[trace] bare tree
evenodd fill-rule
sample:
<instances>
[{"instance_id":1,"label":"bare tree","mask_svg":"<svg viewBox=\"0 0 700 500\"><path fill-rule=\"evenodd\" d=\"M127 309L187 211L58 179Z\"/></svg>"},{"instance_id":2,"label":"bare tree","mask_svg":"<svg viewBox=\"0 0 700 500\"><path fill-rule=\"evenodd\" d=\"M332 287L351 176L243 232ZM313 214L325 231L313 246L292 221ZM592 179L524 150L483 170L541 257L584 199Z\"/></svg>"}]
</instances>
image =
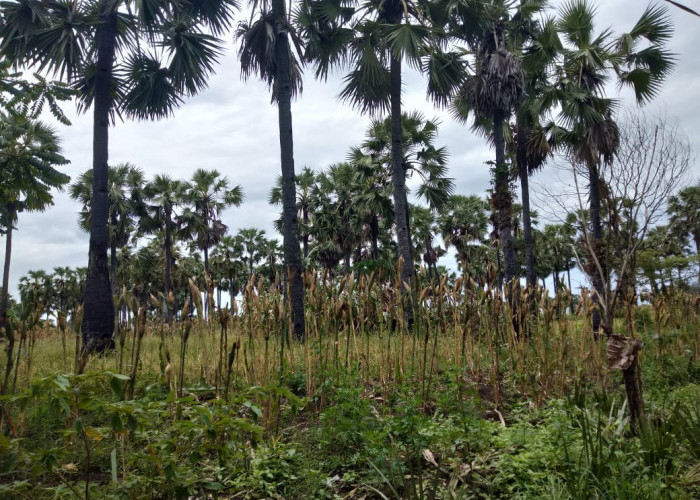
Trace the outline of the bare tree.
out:
<instances>
[{"instance_id":1,"label":"bare tree","mask_svg":"<svg viewBox=\"0 0 700 500\"><path fill-rule=\"evenodd\" d=\"M654 117L640 111L628 111L620 122L620 145L610 168L602 172L600 184L607 229L601 248L596 248L587 226L583 224L583 244L588 262L584 269L592 281L595 274L603 282L602 297L598 298L603 315L601 325L608 338L607 349L609 367L622 370L631 417L631 423L635 432L644 407L637 354L643 344L631 337L613 334L613 313L618 302L623 295L631 303L636 297L634 277L638 251L648 230L666 214L666 204L669 198L688 178L692 155L688 138L678 127L677 122L668 120L665 116ZM584 192L580 189L579 177L586 170L574 164L573 171L579 206L582 213ZM627 324L633 325L630 316Z\"/></svg>"},{"instance_id":2,"label":"bare tree","mask_svg":"<svg viewBox=\"0 0 700 500\"><path fill-rule=\"evenodd\" d=\"M589 262L585 269L590 278L596 272L603 282L603 295L600 299L603 312L603 330L608 336L612 334L612 319L615 306L621 295L635 288L634 278L637 259L637 252L649 228L654 226L666 213L666 204L669 198L688 178L692 155L688 138L678 127L677 122L668 120L665 116L655 117L641 111L627 111L620 122L620 145L611 168L604 170L601 176L601 193L604 199L607 232L602 253L595 252L586 225L582 226L584 234L583 242ZM583 193L578 188L578 178L585 169L573 168L579 206L583 209Z\"/></svg>"}]
</instances>

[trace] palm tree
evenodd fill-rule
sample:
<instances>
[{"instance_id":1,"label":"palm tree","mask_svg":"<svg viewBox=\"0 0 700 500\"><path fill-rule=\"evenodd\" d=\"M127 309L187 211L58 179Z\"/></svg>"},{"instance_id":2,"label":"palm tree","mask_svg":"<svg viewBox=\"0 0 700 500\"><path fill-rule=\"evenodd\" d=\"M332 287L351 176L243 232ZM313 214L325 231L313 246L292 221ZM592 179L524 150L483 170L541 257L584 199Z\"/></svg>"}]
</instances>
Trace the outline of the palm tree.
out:
<instances>
[{"instance_id":1,"label":"palm tree","mask_svg":"<svg viewBox=\"0 0 700 500\"><path fill-rule=\"evenodd\" d=\"M439 246L434 246L434 238L436 233L437 227L435 226L436 218L435 212L429 208L411 204L410 207L410 219L411 239L414 255L422 256L422 260L428 266L428 275L430 280L439 278L437 266L437 261L441 256L445 254L445 250Z\"/></svg>"},{"instance_id":2,"label":"palm tree","mask_svg":"<svg viewBox=\"0 0 700 500\"><path fill-rule=\"evenodd\" d=\"M605 306L609 292L609 269L599 252L603 234L601 219L600 167L611 164L620 141L618 128L614 118L617 101L605 97L605 84L614 75L621 86L629 86L633 88L637 102L642 105L656 95L662 82L673 66L673 57L664 47L672 34L672 27L665 7L648 6L630 32L614 38L610 29L596 35L594 22L595 10L586 0L571 0L560 9L557 27L563 39L557 84L561 108L560 119L565 129L550 128L555 143L566 146L572 158L587 168L589 177L590 235L586 232L592 266L589 270L595 292L596 307L593 314L593 329L596 337L601 324L600 308ZM608 336L612 331L612 311L607 309L602 327Z\"/></svg>"},{"instance_id":3,"label":"palm tree","mask_svg":"<svg viewBox=\"0 0 700 500\"><path fill-rule=\"evenodd\" d=\"M433 12L434 3L408 0L386 0L378 2L340 2L336 0L305 0L300 11L299 19L307 45L304 58L317 64L316 76L325 79L330 68L347 66L350 70L345 79L345 86L339 95L341 99L349 102L362 112L373 115L390 113L390 152L395 216L394 221L399 253L402 260L401 279L412 291L415 273L410 238L408 201L405 187L406 175L402 137L402 64L404 59L415 68L431 70L434 66L424 65L422 59L427 53L435 34L431 22L438 11ZM404 309L408 324L412 324L412 301L408 300Z\"/></svg>"},{"instance_id":4,"label":"palm tree","mask_svg":"<svg viewBox=\"0 0 700 500\"><path fill-rule=\"evenodd\" d=\"M440 212L436 222L446 248L455 247L457 254L457 260L465 267L463 272L472 274L480 268L481 272L474 277L480 279L485 267L471 265L479 253L483 256L488 253L487 248L484 244L487 235L488 221L488 203L475 195L468 196L458 195L452 195ZM484 259L478 259L482 264Z\"/></svg>"},{"instance_id":5,"label":"palm tree","mask_svg":"<svg viewBox=\"0 0 700 500\"><path fill-rule=\"evenodd\" d=\"M300 42L290 21L284 0L253 0L252 17L248 23L240 23L237 32L237 37L241 42L239 53L243 77L247 78L254 72L272 88L272 100L278 105L278 118L282 183L283 227L283 244L286 273L285 278L289 278L289 299L291 304L293 332L296 339L305 340L303 265L300 252L295 180L291 102L292 98L301 88L301 73L300 66L292 51L292 44L299 50Z\"/></svg>"},{"instance_id":6,"label":"palm tree","mask_svg":"<svg viewBox=\"0 0 700 500\"><path fill-rule=\"evenodd\" d=\"M535 258L529 186L529 176L541 169L553 151L544 128L541 123L542 119L550 115L554 104L552 79L556 69L556 59L561 48L556 32L556 23L551 19L539 21L534 19L546 6L547 0L536 0L521 3L509 28L512 33L513 49L521 54L524 77L524 94L515 111L514 139L511 143L511 152L516 173L520 180L523 230L523 240L527 287L533 287L536 283ZM534 298L534 294L530 294L529 298Z\"/></svg>"},{"instance_id":7,"label":"palm tree","mask_svg":"<svg viewBox=\"0 0 700 500\"><path fill-rule=\"evenodd\" d=\"M404 193L411 193L405 184L405 179L411 179L415 174L419 179L417 194L434 210L438 210L444 205L454 188L451 178L446 177L448 152L445 147L436 148L435 143L438 131L438 121L428 120L419 112L401 114L401 163L404 174ZM373 121L361 146L363 152L371 158L379 162L390 173L393 159L393 126L390 119Z\"/></svg>"},{"instance_id":8,"label":"palm tree","mask_svg":"<svg viewBox=\"0 0 700 500\"><path fill-rule=\"evenodd\" d=\"M668 202L668 209L670 216L671 228L672 232L679 236L682 241L687 241L687 237L690 236L695 244L695 252L700 266L700 181L693 186L689 186L679 191L677 195L671 197ZM700 271L699 269L698 284L700 287Z\"/></svg>"},{"instance_id":9,"label":"palm tree","mask_svg":"<svg viewBox=\"0 0 700 500\"><path fill-rule=\"evenodd\" d=\"M84 352L101 351L113 345L114 313L108 267L108 129L116 114L139 119L163 118L170 115L186 96L195 94L206 86L206 81L221 50L220 34L230 26L235 0L212 0L208 2L163 0L148 2L117 0L54 2L38 2L31 0L9 0L3 3L0 24L0 52L15 64L33 66L72 84L78 92L78 107L82 112L93 106L93 189L88 268L82 329Z\"/></svg>"},{"instance_id":10,"label":"palm tree","mask_svg":"<svg viewBox=\"0 0 700 500\"><path fill-rule=\"evenodd\" d=\"M59 140L54 130L41 122L33 120L14 110L6 115L0 114L0 187L0 230L5 236L5 258L3 270L2 293L0 297L0 328L4 329L8 338L12 342L12 334L7 326L7 315L9 296L9 279L13 231L17 222L18 214L25 211L42 211L53 204L52 189L59 189L71 180L53 167L66 164L70 162L61 155Z\"/></svg>"},{"instance_id":11,"label":"palm tree","mask_svg":"<svg viewBox=\"0 0 700 500\"><path fill-rule=\"evenodd\" d=\"M117 288L117 249L128 246L136 228L138 217L142 216L144 212L143 195L142 191L144 182L143 171L130 163L123 163L113 167L109 166L108 175L108 228L110 252L110 281L114 292ZM79 227L89 233L91 221L90 207L92 202L93 170L88 170L79 176L69 187L69 195L75 200L79 201L82 206L79 215Z\"/></svg>"},{"instance_id":12,"label":"palm tree","mask_svg":"<svg viewBox=\"0 0 700 500\"><path fill-rule=\"evenodd\" d=\"M493 169L493 185L492 202L495 213L494 224L498 233L504 260L504 280L507 285L518 276L516 255L514 247L512 217L513 205L509 169L506 159L506 143L505 130L512 114L522 97L524 90L524 73L520 57L513 50L513 33L508 29L513 22L511 2L500 0L479 5L470 0L456 1L454 9L456 14L452 22L452 33L467 44L474 55L474 72L466 75L453 102L453 114L462 121L467 121L470 113L474 113L474 128L488 131L495 150L495 161Z\"/></svg>"},{"instance_id":13,"label":"palm tree","mask_svg":"<svg viewBox=\"0 0 700 500\"><path fill-rule=\"evenodd\" d=\"M232 242L233 246L232 249L238 254L241 261L247 266L248 274L248 278L253 276L255 266L264 258L268 241L265 235L265 231L255 228L245 228L239 230Z\"/></svg>"},{"instance_id":14,"label":"palm tree","mask_svg":"<svg viewBox=\"0 0 700 500\"><path fill-rule=\"evenodd\" d=\"M203 251L205 272L209 274L209 249L216 245L226 233L227 227L221 220L222 211L231 206L239 206L243 200L243 194L241 186L228 187L228 180L215 169L209 170L199 168L193 174L185 194L186 207L182 214L181 218L186 225L185 232L190 234L194 239L196 247Z\"/></svg>"},{"instance_id":15,"label":"palm tree","mask_svg":"<svg viewBox=\"0 0 700 500\"><path fill-rule=\"evenodd\" d=\"M302 241L303 255L304 260L308 259L310 234L309 229L311 220L310 207L310 197L311 191L316 179L316 175L315 171L308 167L304 167L301 173L295 177L297 192L297 205L298 217L302 217L299 226ZM278 177L276 185L272 188L268 199L269 203L276 205L281 204L283 199L282 182L282 177ZM283 222L282 218L275 222L279 233L284 235Z\"/></svg>"},{"instance_id":16,"label":"palm tree","mask_svg":"<svg viewBox=\"0 0 700 500\"><path fill-rule=\"evenodd\" d=\"M356 190L353 184L355 172L351 163L345 162L331 165L323 172L317 175L317 183L312 192L314 213L314 223L312 227L315 243L310 253L315 258L326 268L330 270L342 259L344 263L344 274L350 274L353 250L362 243L362 217L359 206L356 202Z\"/></svg>"},{"instance_id":17,"label":"palm tree","mask_svg":"<svg viewBox=\"0 0 700 500\"><path fill-rule=\"evenodd\" d=\"M176 208L184 203L185 197L188 190L188 183L178 180L174 180L167 175L159 174L144 186L143 192L146 206L146 212L139 222L139 231L149 234L162 232L162 247L164 251L163 282L162 290L165 301L172 290L171 275L173 260L173 248L175 236L178 229ZM164 305L165 319L170 322L170 316L167 306Z\"/></svg>"},{"instance_id":18,"label":"palm tree","mask_svg":"<svg viewBox=\"0 0 700 500\"><path fill-rule=\"evenodd\" d=\"M223 237L212 253L212 265L217 267L223 281L221 288L229 292L231 302L230 306L232 313L234 310L234 303L235 298L245 285L246 281L249 277L247 268L243 260L243 255L244 247L241 243L238 238L229 235Z\"/></svg>"}]
</instances>

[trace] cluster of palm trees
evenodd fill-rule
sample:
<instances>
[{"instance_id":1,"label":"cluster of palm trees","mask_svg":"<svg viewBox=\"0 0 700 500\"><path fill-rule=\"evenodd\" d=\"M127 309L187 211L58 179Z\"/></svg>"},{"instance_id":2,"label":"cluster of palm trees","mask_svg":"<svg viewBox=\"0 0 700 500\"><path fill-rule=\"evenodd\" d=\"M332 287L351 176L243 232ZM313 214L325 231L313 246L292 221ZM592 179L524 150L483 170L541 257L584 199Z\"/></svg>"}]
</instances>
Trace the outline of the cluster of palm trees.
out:
<instances>
[{"instance_id":1,"label":"cluster of palm trees","mask_svg":"<svg viewBox=\"0 0 700 500\"><path fill-rule=\"evenodd\" d=\"M252 1L249 19L238 23L239 56L244 77L255 74L268 83L279 111L283 245L295 335L300 338L304 335L302 264L294 169L291 99L302 87L302 66L309 65L322 80L337 68L347 71L340 97L365 114L388 115L383 155L390 166L393 207L392 221L403 280L410 291L415 272L406 179L409 169L403 136L402 75L404 63L426 75L428 96L438 105L449 107L456 116L490 139L495 151L493 197L495 231L504 256L504 280L518 278L513 232L512 171L520 173L528 283L536 279L527 184L528 174L540 168L556 147L589 168L591 197L590 216L594 241L601 237L598 171L611 160L617 144L616 101L605 96L605 83L612 81L631 86L640 103L652 98L671 68L673 59L664 46L672 32L664 8L649 6L629 32L617 37L610 31L595 32L593 7L585 0L568 0L554 17L549 17L547 0L436 0L432 1L390 0L363 2L352 0L303 0L292 13L283 0ZM110 229L120 221L109 221L108 130L116 116L140 119L169 117L184 98L203 90L222 51L224 37L234 23L237 4L234 0L161 0L146 2L119 0L35 2L31 0L4 1L0 15L0 55L15 64L30 66L69 83L77 94L80 110L94 109L92 187L89 205L90 244L83 329L87 351L108 348L114 326L108 252ZM208 248L222 233L204 211L196 214L204 222L196 239L208 266ZM439 192L428 178L426 197L433 205L429 191ZM409 300L406 311L409 324L412 315ZM167 227L167 213L160 222Z\"/></svg>"},{"instance_id":2,"label":"cluster of palm trees","mask_svg":"<svg viewBox=\"0 0 700 500\"><path fill-rule=\"evenodd\" d=\"M118 290L126 284L117 280L119 250L128 255L126 250L135 246L140 236L155 235L158 247L162 249L163 265L155 267L164 269L160 290L165 298L172 292L171 272L174 259L173 253L179 242L188 242L204 256L203 271L211 275L209 253L226 235L227 227L221 220L221 212L230 206L239 206L243 199L241 186L230 187L227 179L216 170L196 169L189 181L178 180L162 174L147 182L141 169L126 162L108 169L108 228L110 255L110 281L112 290ZM93 170L87 170L69 188L70 196L81 203L80 226L86 231L90 230L92 214L90 208L93 198ZM147 294L153 291L142 285L142 292ZM151 247L141 251L141 257L146 256Z\"/></svg>"}]
</instances>

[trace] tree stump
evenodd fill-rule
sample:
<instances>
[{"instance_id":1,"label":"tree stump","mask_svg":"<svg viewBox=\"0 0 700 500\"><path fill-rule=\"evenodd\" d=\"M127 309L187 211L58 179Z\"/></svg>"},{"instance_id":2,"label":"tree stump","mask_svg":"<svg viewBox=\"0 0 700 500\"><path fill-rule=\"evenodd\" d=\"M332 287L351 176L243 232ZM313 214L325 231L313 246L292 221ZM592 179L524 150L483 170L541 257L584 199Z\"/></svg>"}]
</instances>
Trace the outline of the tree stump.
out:
<instances>
[{"instance_id":1,"label":"tree stump","mask_svg":"<svg viewBox=\"0 0 700 500\"><path fill-rule=\"evenodd\" d=\"M608 339L606 349L608 365L609 368L622 371L630 414L630 422L632 433L637 434L639 422L644 410L644 406L641 382L641 376L638 358L638 354L643 346L643 342L631 338L618 335L611 335Z\"/></svg>"}]
</instances>

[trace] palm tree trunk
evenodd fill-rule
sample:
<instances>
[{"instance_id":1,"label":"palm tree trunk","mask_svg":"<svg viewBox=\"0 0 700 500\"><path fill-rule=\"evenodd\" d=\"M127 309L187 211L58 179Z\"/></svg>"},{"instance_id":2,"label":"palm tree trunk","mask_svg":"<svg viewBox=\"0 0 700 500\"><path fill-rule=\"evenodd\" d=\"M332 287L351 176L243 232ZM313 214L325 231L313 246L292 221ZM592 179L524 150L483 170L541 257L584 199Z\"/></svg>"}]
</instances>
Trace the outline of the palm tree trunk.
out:
<instances>
[{"instance_id":1,"label":"palm tree trunk","mask_svg":"<svg viewBox=\"0 0 700 500\"><path fill-rule=\"evenodd\" d=\"M302 219L304 226L304 232L302 237L303 241L303 258L305 262L308 259L309 247L309 240L310 236L308 228L309 226L309 213L308 209L305 205L302 211Z\"/></svg>"},{"instance_id":2,"label":"palm tree trunk","mask_svg":"<svg viewBox=\"0 0 700 500\"><path fill-rule=\"evenodd\" d=\"M305 336L304 297L304 289L302 273L302 265L298 235L298 213L296 205L296 187L294 167L293 132L291 105L291 72L288 33L282 26L282 21L286 16L284 0L272 0L272 16L278 21L275 47L276 75L280 145L282 180L284 237L283 246L285 264L289 281L289 299L291 303L293 327L293 333L296 339L304 341Z\"/></svg>"},{"instance_id":3,"label":"palm tree trunk","mask_svg":"<svg viewBox=\"0 0 700 500\"><path fill-rule=\"evenodd\" d=\"M375 215L373 215L370 220L371 245L372 259L377 260L378 258L378 248L379 226L378 217Z\"/></svg>"},{"instance_id":4,"label":"palm tree trunk","mask_svg":"<svg viewBox=\"0 0 700 500\"><path fill-rule=\"evenodd\" d=\"M503 123L504 119L502 115L496 114L493 119L494 133L494 141L496 153L496 164L494 178L494 207L497 213L498 227L504 262L504 282L507 289L511 281L517 278L517 261L512 234L512 197L509 186L509 174L505 159L505 142L503 134Z\"/></svg>"},{"instance_id":5,"label":"palm tree trunk","mask_svg":"<svg viewBox=\"0 0 700 500\"><path fill-rule=\"evenodd\" d=\"M344 271L346 276L350 275L351 269L351 253L348 247L344 253Z\"/></svg>"},{"instance_id":6,"label":"palm tree trunk","mask_svg":"<svg viewBox=\"0 0 700 500\"><path fill-rule=\"evenodd\" d=\"M172 254L172 237L171 233L172 229L171 210L170 206L165 206L165 225L164 248L165 267L164 276L164 283L163 287L164 299L166 302L171 290L171 276ZM164 319L167 323L171 324L171 316L168 307L164 305Z\"/></svg>"},{"instance_id":7,"label":"palm tree trunk","mask_svg":"<svg viewBox=\"0 0 700 500\"><path fill-rule=\"evenodd\" d=\"M13 224L15 216L14 212L13 203L11 203L8 211L9 221L6 233L5 252L5 256L2 281L2 295L0 298L0 328L4 328L5 335L9 338L12 336L12 332L9 331L7 318L7 314L9 302L9 277L11 256ZM8 363L12 356L11 351L8 351Z\"/></svg>"},{"instance_id":8,"label":"palm tree trunk","mask_svg":"<svg viewBox=\"0 0 700 500\"><path fill-rule=\"evenodd\" d=\"M531 213L529 195L529 177L528 168L526 160L527 134L528 136L527 128L523 123L518 123L517 150L517 158L521 187L521 197L523 221L523 229L526 272L526 282L528 287L533 288L536 284L537 276L536 278L534 251L534 241L532 231Z\"/></svg>"},{"instance_id":9,"label":"palm tree trunk","mask_svg":"<svg viewBox=\"0 0 700 500\"><path fill-rule=\"evenodd\" d=\"M599 186L599 177L597 165L592 164L588 166L589 170L590 190L590 215L592 230L592 248L588 250L598 259L602 269L606 269L600 253L600 243L602 239L602 225L600 217L600 210L601 204ZM600 301L604 296L603 279L594 263L590 267L592 275L591 277L595 294L594 299L594 307L592 315L592 324L594 336L597 340L601 324L601 314ZM605 325L602 327L607 330Z\"/></svg>"},{"instance_id":10,"label":"palm tree trunk","mask_svg":"<svg viewBox=\"0 0 700 500\"><path fill-rule=\"evenodd\" d=\"M696 248L696 257L698 257L699 266L698 271L698 285L700 288L700 230L697 229L693 231L693 237Z\"/></svg>"},{"instance_id":11,"label":"palm tree trunk","mask_svg":"<svg viewBox=\"0 0 700 500\"><path fill-rule=\"evenodd\" d=\"M117 290L116 276L117 264L117 256L116 239L112 236L110 239L110 280L111 286L113 291ZM117 222L116 214L112 212L111 217L112 230L116 232Z\"/></svg>"},{"instance_id":12,"label":"palm tree trunk","mask_svg":"<svg viewBox=\"0 0 700 500\"><path fill-rule=\"evenodd\" d=\"M111 94L112 72L116 43L117 21L117 9L112 3L104 3L100 16L100 23L97 29L97 69L95 77L93 139L93 194L91 204L91 217L88 267L84 300L84 316L82 325L83 353L102 352L114 347L113 333L114 329L114 308L110 283L107 249L109 243L108 226L108 132L110 113L112 103Z\"/></svg>"},{"instance_id":13,"label":"palm tree trunk","mask_svg":"<svg viewBox=\"0 0 700 500\"><path fill-rule=\"evenodd\" d=\"M9 212L9 222L6 234L6 249L2 281L2 294L0 298L0 328L4 328L4 333L7 339L7 346L5 347L6 355L5 373L2 384L0 387L0 395L5 395L9 379L12 371L14 358L13 351L15 340L14 332L9 327L7 317L7 313L9 302L9 278L12 242L12 234L14 218L14 204L12 203ZM2 416L2 410L0 407L0 419Z\"/></svg>"},{"instance_id":14,"label":"palm tree trunk","mask_svg":"<svg viewBox=\"0 0 700 500\"><path fill-rule=\"evenodd\" d=\"M401 281L409 286L411 292L406 295L404 310L406 320L409 328L413 321L413 302L414 265L411 250L408 216L408 204L405 186L405 178L406 174L403 163L403 150L401 112L401 60L392 53L390 67L391 103L391 139L392 177L398 252L403 262L401 269Z\"/></svg>"}]
</instances>

